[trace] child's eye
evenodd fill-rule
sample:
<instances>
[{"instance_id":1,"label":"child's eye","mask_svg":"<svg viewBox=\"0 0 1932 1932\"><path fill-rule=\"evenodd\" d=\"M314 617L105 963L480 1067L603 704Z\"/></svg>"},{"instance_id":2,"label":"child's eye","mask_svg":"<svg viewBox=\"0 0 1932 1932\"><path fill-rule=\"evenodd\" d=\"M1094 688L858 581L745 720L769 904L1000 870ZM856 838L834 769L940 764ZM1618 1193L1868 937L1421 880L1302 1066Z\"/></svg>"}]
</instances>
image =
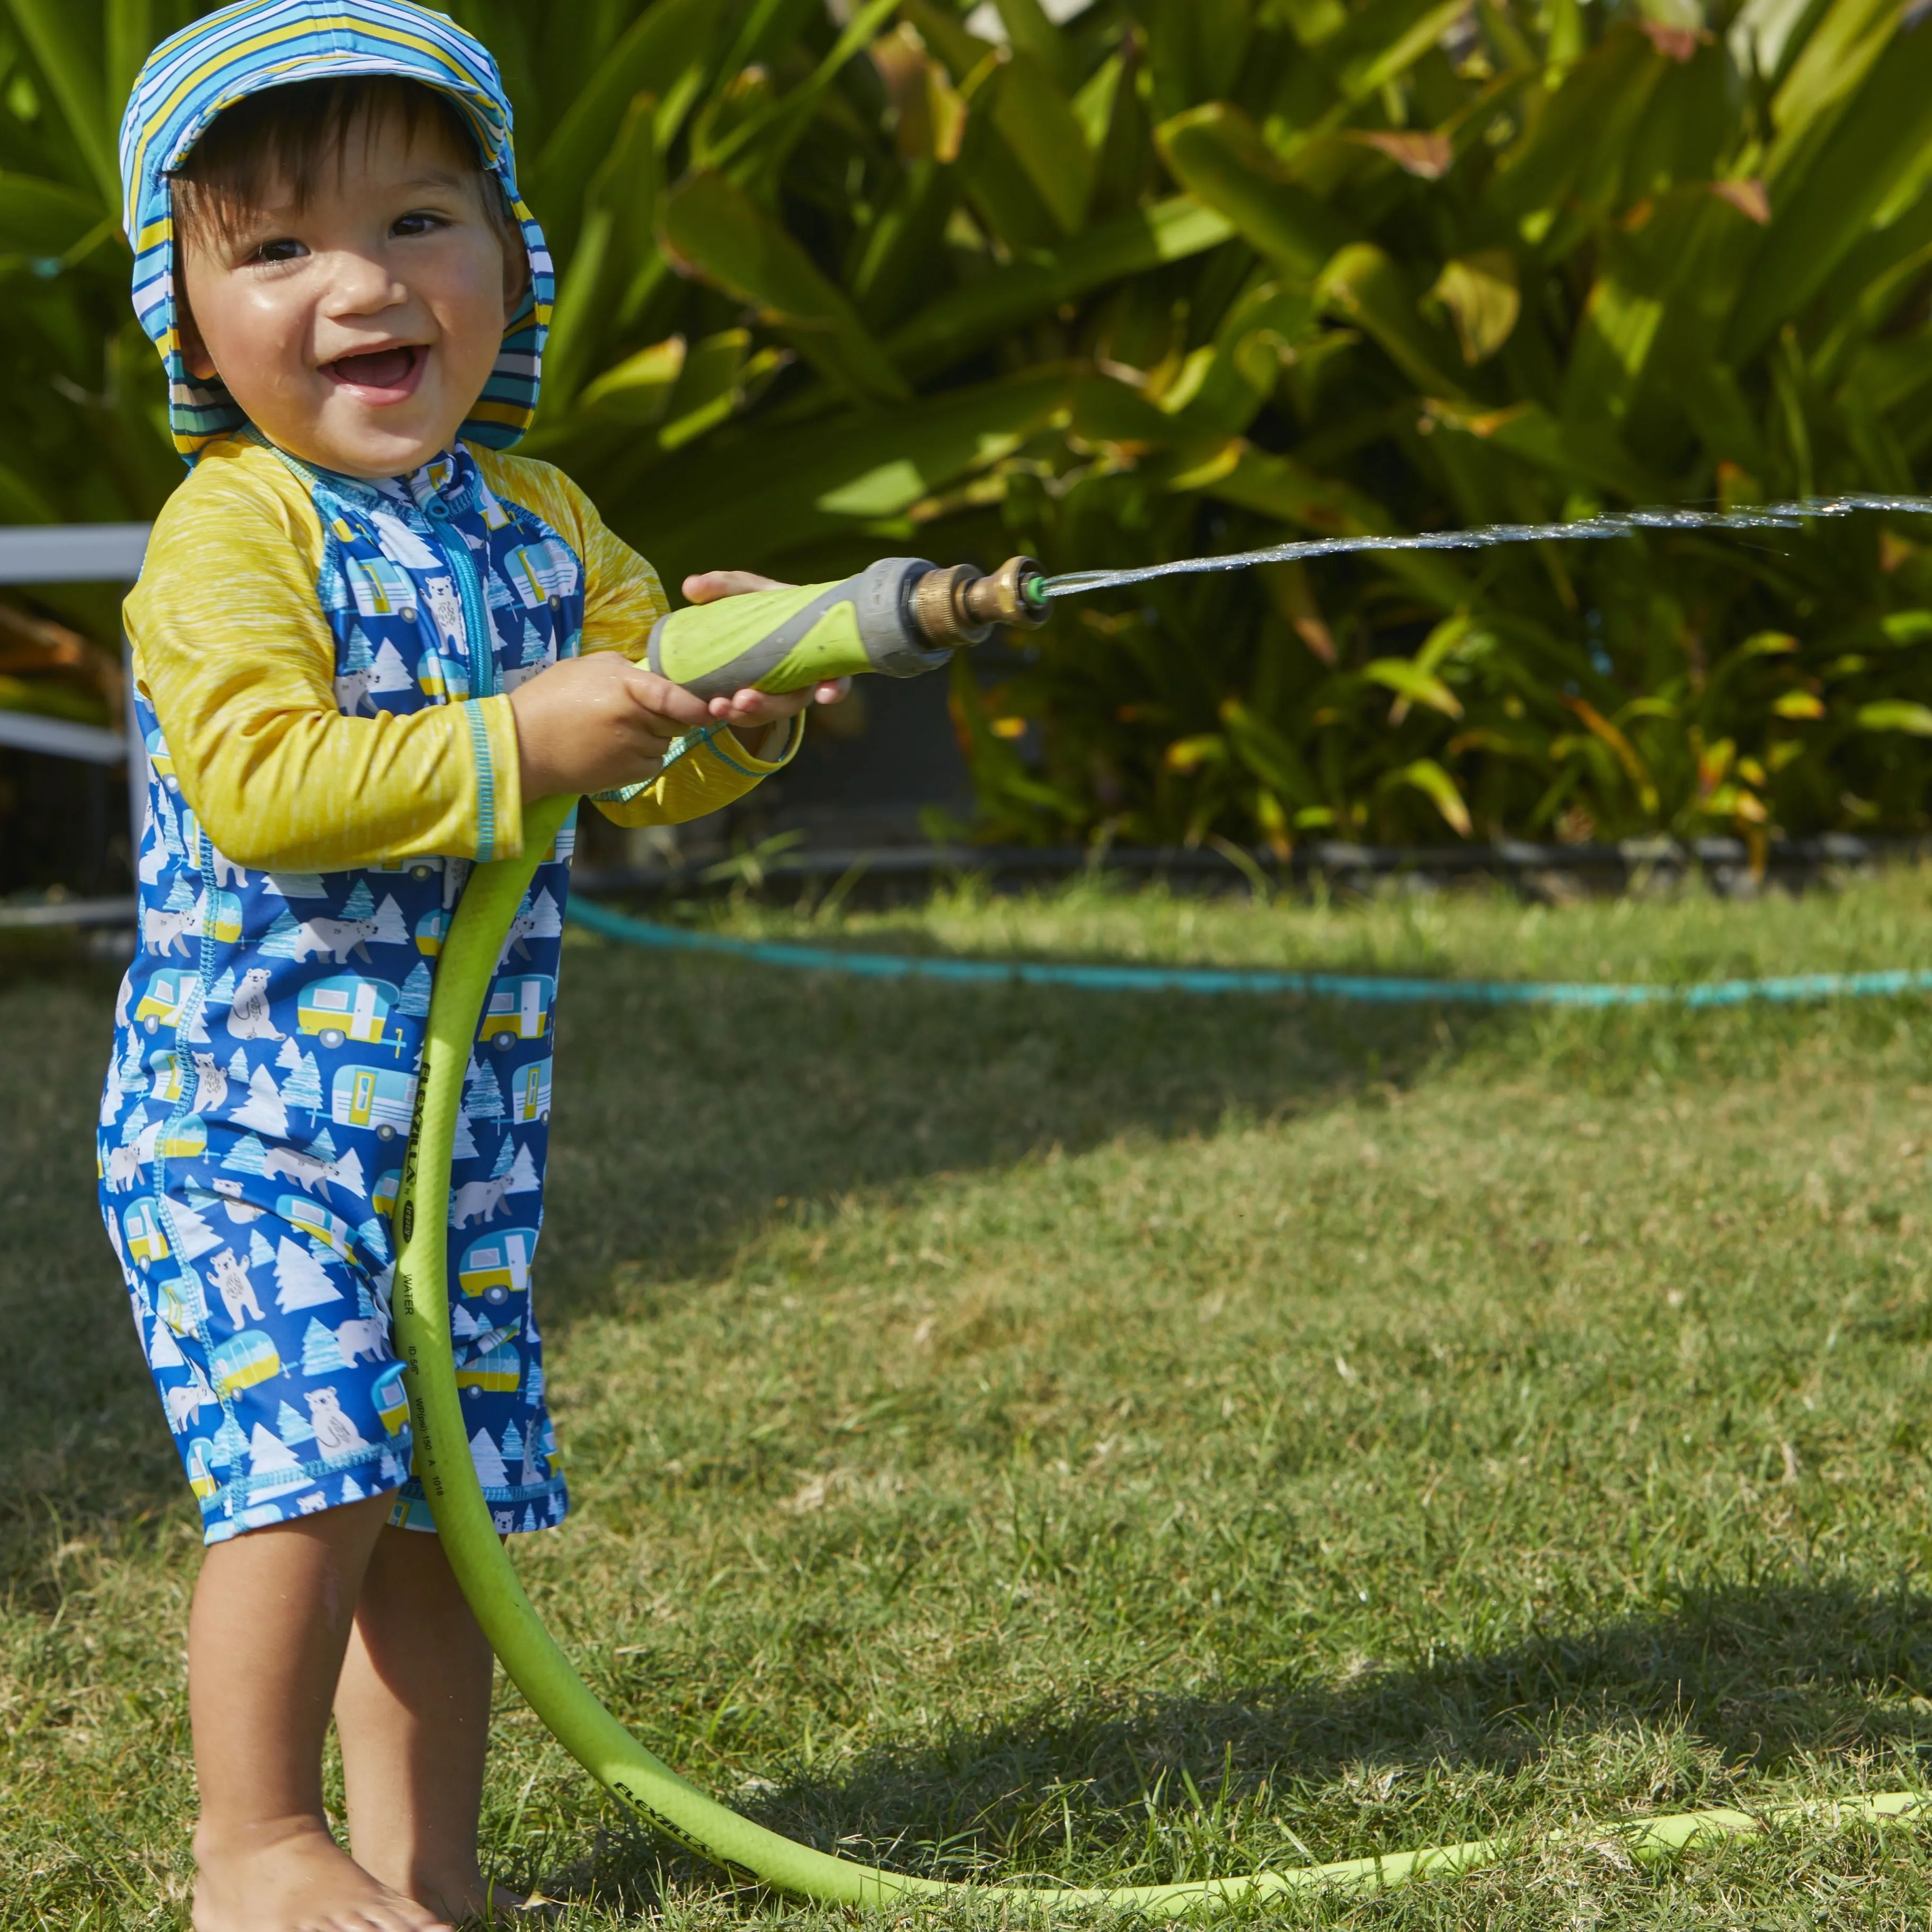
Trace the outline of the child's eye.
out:
<instances>
[{"instance_id":1,"label":"child's eye","mask_svg":"<svg viewBox=\"0 0 1932 1932\"><path fill-rule=\"evenodd\" d=\"M284 262L298 259L308 253L304 244L292 238L277 238L259 244L250 253L249 259L251 262L268 264Z\"/></svg>"},{"instance_id":2,"label":"child's eye","mask_svg":"<svg viewBox=\"0 0 1932 1932\"><path fill-rule=\"evenodd\" d=\"M424 211L413 211L400 217L392 225L392 232L400 237L422 236L448 225L444 218L434 213Z\"/></svg>"}]
</instances>

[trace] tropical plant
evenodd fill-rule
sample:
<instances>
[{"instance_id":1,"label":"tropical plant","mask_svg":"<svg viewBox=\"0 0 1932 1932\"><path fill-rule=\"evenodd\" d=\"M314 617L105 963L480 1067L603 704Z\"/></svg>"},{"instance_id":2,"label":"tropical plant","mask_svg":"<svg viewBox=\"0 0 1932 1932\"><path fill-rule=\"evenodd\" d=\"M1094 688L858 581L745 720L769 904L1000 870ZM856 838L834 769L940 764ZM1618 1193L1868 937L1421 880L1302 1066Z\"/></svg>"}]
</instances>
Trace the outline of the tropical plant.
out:
<instances>
[{"instance_id":1,"label":"tropical plant","mask_svg":"<svg viewBox=\"0 0 1932 1932\"><path fill-rule=\"evenodd\" d=\"M1931 440L1932 32L1901 0L1755 0L1697 14L1538 0L1098 0L1059 25L1032 0L578 0L567 9L460 0L449 9L496 50L516 103L528 195L547 223L561 272L542 415L527 446L568 466L666 573L725 562L824 574L887 548L948 558L1029 548L1057 569L1138 562L1283 538L1576 515L1602 506L1910 488ZM1770 538L1694 536L1344 562L1167 585L1070 606L991 688L962 670L953 690L988 830L1004 836L1439 836L1442 830L1568 835L1920 825L1926 812L1932 526L1893 516ZM126 86L151 40L200 10L144 0L10 0L0 46L0 341L12 356L0 514L16 520L148 514L179 473L160 431L159 370L126 309L112 135Z\"/></svg>"}]
</instances>

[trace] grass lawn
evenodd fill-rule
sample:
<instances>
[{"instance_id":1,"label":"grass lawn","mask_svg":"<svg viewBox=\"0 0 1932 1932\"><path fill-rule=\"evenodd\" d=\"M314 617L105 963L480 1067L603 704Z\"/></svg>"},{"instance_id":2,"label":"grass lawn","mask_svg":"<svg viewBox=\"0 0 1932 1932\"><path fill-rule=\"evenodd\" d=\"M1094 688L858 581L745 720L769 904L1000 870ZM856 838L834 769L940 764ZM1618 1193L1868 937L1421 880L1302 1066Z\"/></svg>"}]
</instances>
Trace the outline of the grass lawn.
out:
<instances>
[{"instance_id":1,"label":"grass lawn","mask_svg":"<svg viewBox=\"0 0 1932 1932\"><path fill-rule=\"evenodd\" d=\"M1382 1927L1924 1925L1932 1912L1932 1828L1805 1827L1646 1868L1590 1827L1647 1812L1916 1786L1932 1742L1928 1150L1932 1139L1932 1000L1714 1013L1502 1014L841 982L583 944L568 958L542 1303L575 1514L517 1552L538 1606L603 1696L671 1762L777 1828L928 1872L1122 1883L1238 1872L1507 1831L1574 1835L1468 1878L1290 1904L1278 1921ZM192 1512L94 1212L90 1130L112 1010L107 977L16 958L0 994L0 1925L78 1928L184 1926L193 1790L182 1694L184 1612L198 1556ZM1088 886L1014 902L963 888L899 912L708 911L730 929L1040 957L1178 958L1570 977L1668 977L1926 963L1932 874L1898 873L1829 898L1534 910L1480 897L1330 909L1193 902ZM485 1826L498 1871L574 1899L568 1928L824 1918L734 1884L603 1802L503 1686Z\"/></svg>"}]
</instances>

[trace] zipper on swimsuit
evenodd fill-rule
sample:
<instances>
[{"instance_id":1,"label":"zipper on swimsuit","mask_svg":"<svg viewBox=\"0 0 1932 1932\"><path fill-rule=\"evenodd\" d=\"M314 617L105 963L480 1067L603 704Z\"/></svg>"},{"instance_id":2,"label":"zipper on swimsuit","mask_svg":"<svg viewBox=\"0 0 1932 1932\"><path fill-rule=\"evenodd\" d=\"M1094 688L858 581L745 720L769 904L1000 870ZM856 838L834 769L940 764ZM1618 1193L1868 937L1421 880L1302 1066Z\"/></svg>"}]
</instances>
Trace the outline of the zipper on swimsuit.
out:
<instances>
[{"instance_id":1,"label":"zipper on swimsuit","mask_svg":"<svg viewBox=\"0 0 1932 1932\"><path fill-rule=\"evenodd\" d=\"M480 698L496 694L500 688L494 658L494 632L476 562L462 531L451 526L451 508L440 494L432 492L422 506L423 513L433 526L438 544L455 580L464 615L466 646L470 663L471 696Z\"/></svg>"}]
</instances>

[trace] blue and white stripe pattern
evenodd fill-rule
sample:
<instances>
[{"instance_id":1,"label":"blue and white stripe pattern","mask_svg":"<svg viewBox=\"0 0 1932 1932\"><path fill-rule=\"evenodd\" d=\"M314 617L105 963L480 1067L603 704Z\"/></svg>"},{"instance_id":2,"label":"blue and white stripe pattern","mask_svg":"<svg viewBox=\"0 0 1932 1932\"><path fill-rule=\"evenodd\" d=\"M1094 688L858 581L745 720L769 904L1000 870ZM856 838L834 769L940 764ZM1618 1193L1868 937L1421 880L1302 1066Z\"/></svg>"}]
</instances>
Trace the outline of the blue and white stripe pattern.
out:
<instances>
[{"instance_id":1,"label":"blue and white stripe pattern","mask_svg":"<svg viewBox=\"0 0 1932 1932\"><path fill-rule=\"evenodd\" d=\"M170 424L177 448L190 464L208 442L240 428L246 419L224 383L192 378L182 358L176 326L171 177L215 116L242 99L279 86L357 75L392 75L436 88L456 103L474 133L485 164L501 183L523 232L530 261L530 292L507 330L495 368L460 437L494 448L512 446L529 427L537 406L542 352L554 296L554 266L540 226L517 190L511 108L493 58L479 42L443 16L400 0L248 0L206 16L158 46L147 59L131 93L119 137L124 224L135 256L132 294L136 311L169 372Z\"/></svg>"}]
</instances>

